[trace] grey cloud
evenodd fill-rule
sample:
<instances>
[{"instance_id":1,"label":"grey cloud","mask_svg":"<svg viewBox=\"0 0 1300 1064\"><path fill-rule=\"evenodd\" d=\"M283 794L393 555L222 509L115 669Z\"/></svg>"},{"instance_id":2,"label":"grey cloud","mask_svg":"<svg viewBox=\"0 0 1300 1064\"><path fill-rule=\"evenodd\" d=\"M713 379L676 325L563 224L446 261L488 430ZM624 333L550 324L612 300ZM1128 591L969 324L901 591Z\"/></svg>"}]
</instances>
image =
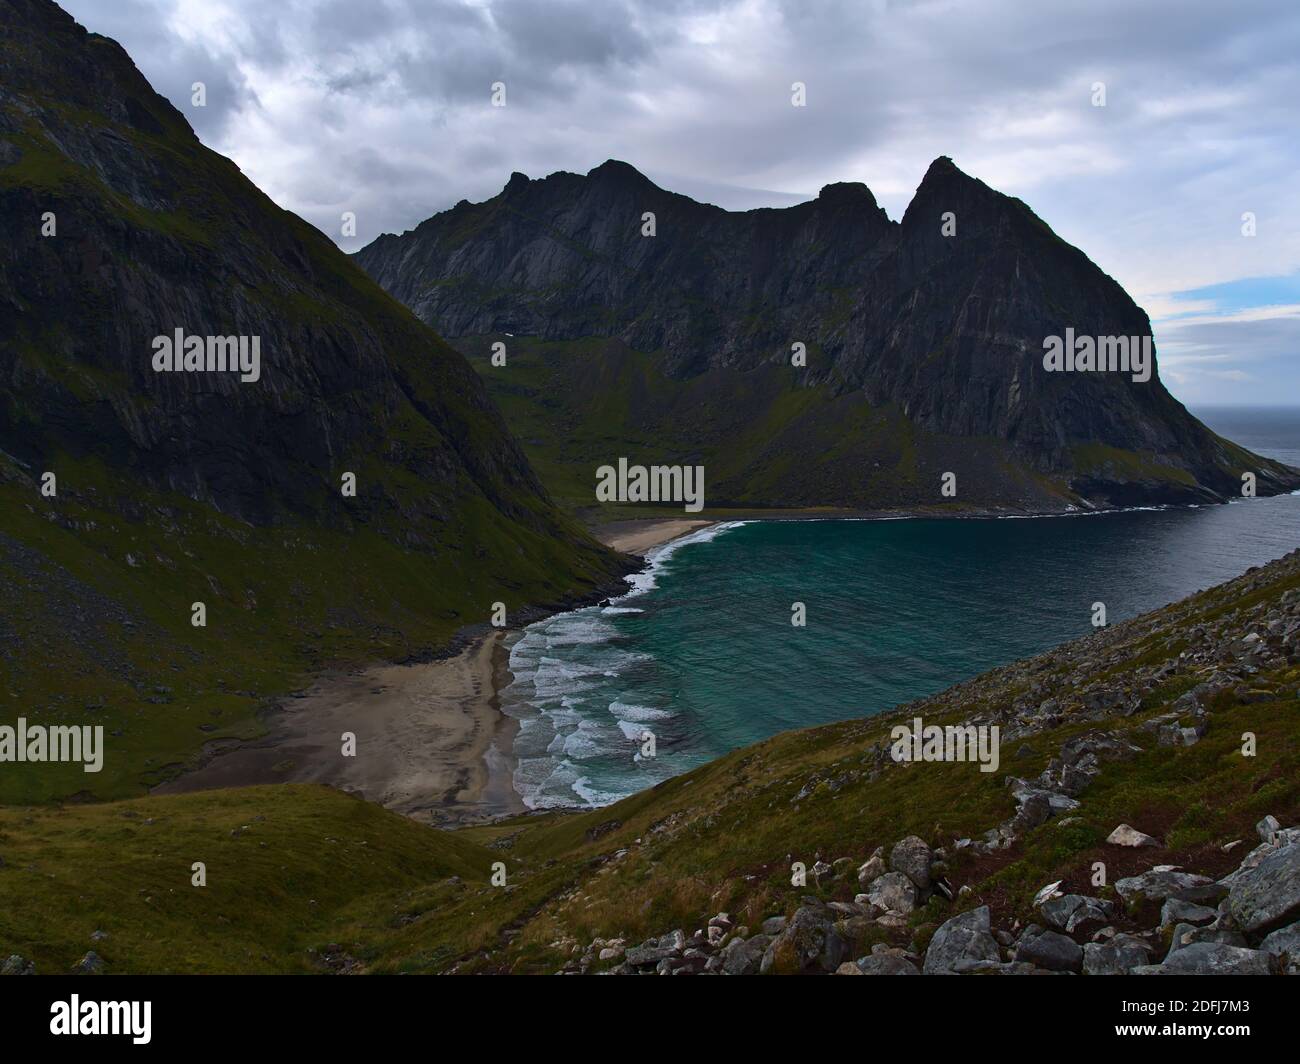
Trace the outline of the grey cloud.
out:
<instances>
[{"instance_id":1,"label":"grey cloud","mask_svg":"<svg viewBox=\"0 0 1300 1064\"><path fill-rule=\"evenodd\" d=\"M1248 320L1168 322L1156 328L1162 376L1171 377L1176 391L1190 402L1276 402L1279 396L1300 395L1300 308L1293 316Z\"/></svg>"}]
</instances>

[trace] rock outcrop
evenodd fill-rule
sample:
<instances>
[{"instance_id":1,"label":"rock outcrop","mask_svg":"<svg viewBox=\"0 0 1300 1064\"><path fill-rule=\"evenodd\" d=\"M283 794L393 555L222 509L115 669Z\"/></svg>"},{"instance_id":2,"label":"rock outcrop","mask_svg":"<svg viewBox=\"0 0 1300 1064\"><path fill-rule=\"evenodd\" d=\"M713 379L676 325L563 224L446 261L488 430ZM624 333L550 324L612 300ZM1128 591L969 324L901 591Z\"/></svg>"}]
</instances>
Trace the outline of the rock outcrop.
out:
<instances>
[{"instance_id":1,"label":"rock outcrop","mask_svg":"<svg viewBox=\"0 0 1300 1064\"><path fill-rule=\"evenodd\" d=\"M487 377L506 402L528 402L539 423L554 427L549 453L614 439L655 441L664 451L702 454L718 472L710 482L710 504L896 506L940 503L940 474L957 472L957 500L967 505L1032 508L1221 500L1241 493L1243 471L1256 473L1261 494L1300 486L1300 474L1229 444L1202 426L1165 389L1153 364L1149 381L1116 372L1048 372L1043 367L1044 338L1065 335L1150 337L1151 323L1117 283L1055 234L1023 202L997 192L940 157L930 167L900 223L889 220L865 184L830 184L812 201L788 208L729 212L659 188L628 164L611 160L584 175L561 172L536 181L516 172L499 195L481 204L460 203L402 235L383 235L357 254L357 260L383 287L471 354L486 356L489 337L518 352L537 338L546 381L523 383L499 368ZM586 423L591 407L622 410L620 423ZM791 366L794 344L806 347L807 366Z\"/></svg>"}]
</instances>

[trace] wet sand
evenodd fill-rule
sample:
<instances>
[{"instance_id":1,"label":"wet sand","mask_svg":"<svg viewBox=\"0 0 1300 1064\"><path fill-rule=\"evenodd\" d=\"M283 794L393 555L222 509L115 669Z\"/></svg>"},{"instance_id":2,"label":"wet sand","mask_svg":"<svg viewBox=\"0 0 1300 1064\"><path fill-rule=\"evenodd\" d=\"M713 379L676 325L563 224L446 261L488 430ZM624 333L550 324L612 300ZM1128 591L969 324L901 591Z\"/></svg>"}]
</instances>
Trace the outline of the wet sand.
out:
<instances>
[{"instance_id":1,"label":"wet sand","mask_svg":"<svg viewBox=\"0 0 1300 1064\"><path fill-rule=\"evenodd\" d=\"M594 530L595 536L608 547L625 553L643 556L653 548L716 522L706 519L668 518L654 518L614 522Z\"/></svg>"},{"instance_id":2,"label":"wet sand","mask_svg":"<svg viewBox=\"0 0 1300 1064\"><path fill-rule=\"evenodd\" d=\"M216 754L195 770L154 790L158 794L278 782L313 782L331 785L432 824L456 824L526 810L512 787L513 758L511 753L517 722L499 711L498 690L510 681L502 631L479 638L456 657L428 664L374 666L355 674L324 677L272 719L270 735ZM356 734L356 756L344 756L342 735L347 731Z\"/></svg>"}]
</instances>

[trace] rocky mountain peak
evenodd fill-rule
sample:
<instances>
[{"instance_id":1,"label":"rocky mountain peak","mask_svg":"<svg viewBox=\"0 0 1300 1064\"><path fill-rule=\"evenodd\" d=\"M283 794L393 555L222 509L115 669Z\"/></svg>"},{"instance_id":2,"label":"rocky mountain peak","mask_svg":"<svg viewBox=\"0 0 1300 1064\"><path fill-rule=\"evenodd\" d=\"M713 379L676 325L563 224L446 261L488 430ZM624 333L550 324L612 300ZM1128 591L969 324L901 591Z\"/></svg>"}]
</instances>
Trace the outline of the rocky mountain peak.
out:
<instances>
[{"instance_id":1,"label":"rocky mountain peak","mask_svg":"<svg viewBox=\"0 0 1300 1064\"><path fill-rule=\"evenodd\" d=\"M609 159L588 172L587 177L592 180L603 183L616 184L632 187L652 186L652 182L631 164L620 160Z\"/></svg>"},{"instance_id":2,"label":"rocky mountain peak","mask_svg":"<svg viewBox=\"0 0 1300 1064\"><path fill-rule=\"evenodd\" d=\"M817 202L826 205L860 205L873 210L877 207L876 198L867 185L860 182L835 182L823 186L818 193Z\"/></svg>"}]
</instances>

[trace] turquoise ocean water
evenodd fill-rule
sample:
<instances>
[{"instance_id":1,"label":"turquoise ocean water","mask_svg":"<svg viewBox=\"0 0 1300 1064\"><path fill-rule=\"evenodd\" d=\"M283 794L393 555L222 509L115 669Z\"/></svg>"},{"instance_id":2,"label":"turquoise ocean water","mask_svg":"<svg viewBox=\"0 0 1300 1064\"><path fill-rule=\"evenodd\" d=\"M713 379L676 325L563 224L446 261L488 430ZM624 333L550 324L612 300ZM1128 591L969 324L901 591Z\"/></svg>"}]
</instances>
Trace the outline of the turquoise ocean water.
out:
<instances>
[{"instance_id":1,"label":"turquoise ocean water","mask_svg":"<svg viewBox=\"0 0 1300 1064\"><path fill-rule=\"evenodd\" d=\"M1091 631L1091 604L1104 601L1111 622L1153 609L1300 547L1300 494L1197 508L1137 511L1074 517L987 520L765 521L716 526L665 546L615 604L554 616L513 637L510 660L514 681L503 693L503 710L517 718L515 787L530 807L604 804L779 731L872 714ZM1214 430L1252 449L1300 466L1300 409L1196 410ZM641 760L637 738L646 727L657 736L657 758ZM807 626L790 624L792 602L806 604Z\"/></svg>"}]
</instances>

